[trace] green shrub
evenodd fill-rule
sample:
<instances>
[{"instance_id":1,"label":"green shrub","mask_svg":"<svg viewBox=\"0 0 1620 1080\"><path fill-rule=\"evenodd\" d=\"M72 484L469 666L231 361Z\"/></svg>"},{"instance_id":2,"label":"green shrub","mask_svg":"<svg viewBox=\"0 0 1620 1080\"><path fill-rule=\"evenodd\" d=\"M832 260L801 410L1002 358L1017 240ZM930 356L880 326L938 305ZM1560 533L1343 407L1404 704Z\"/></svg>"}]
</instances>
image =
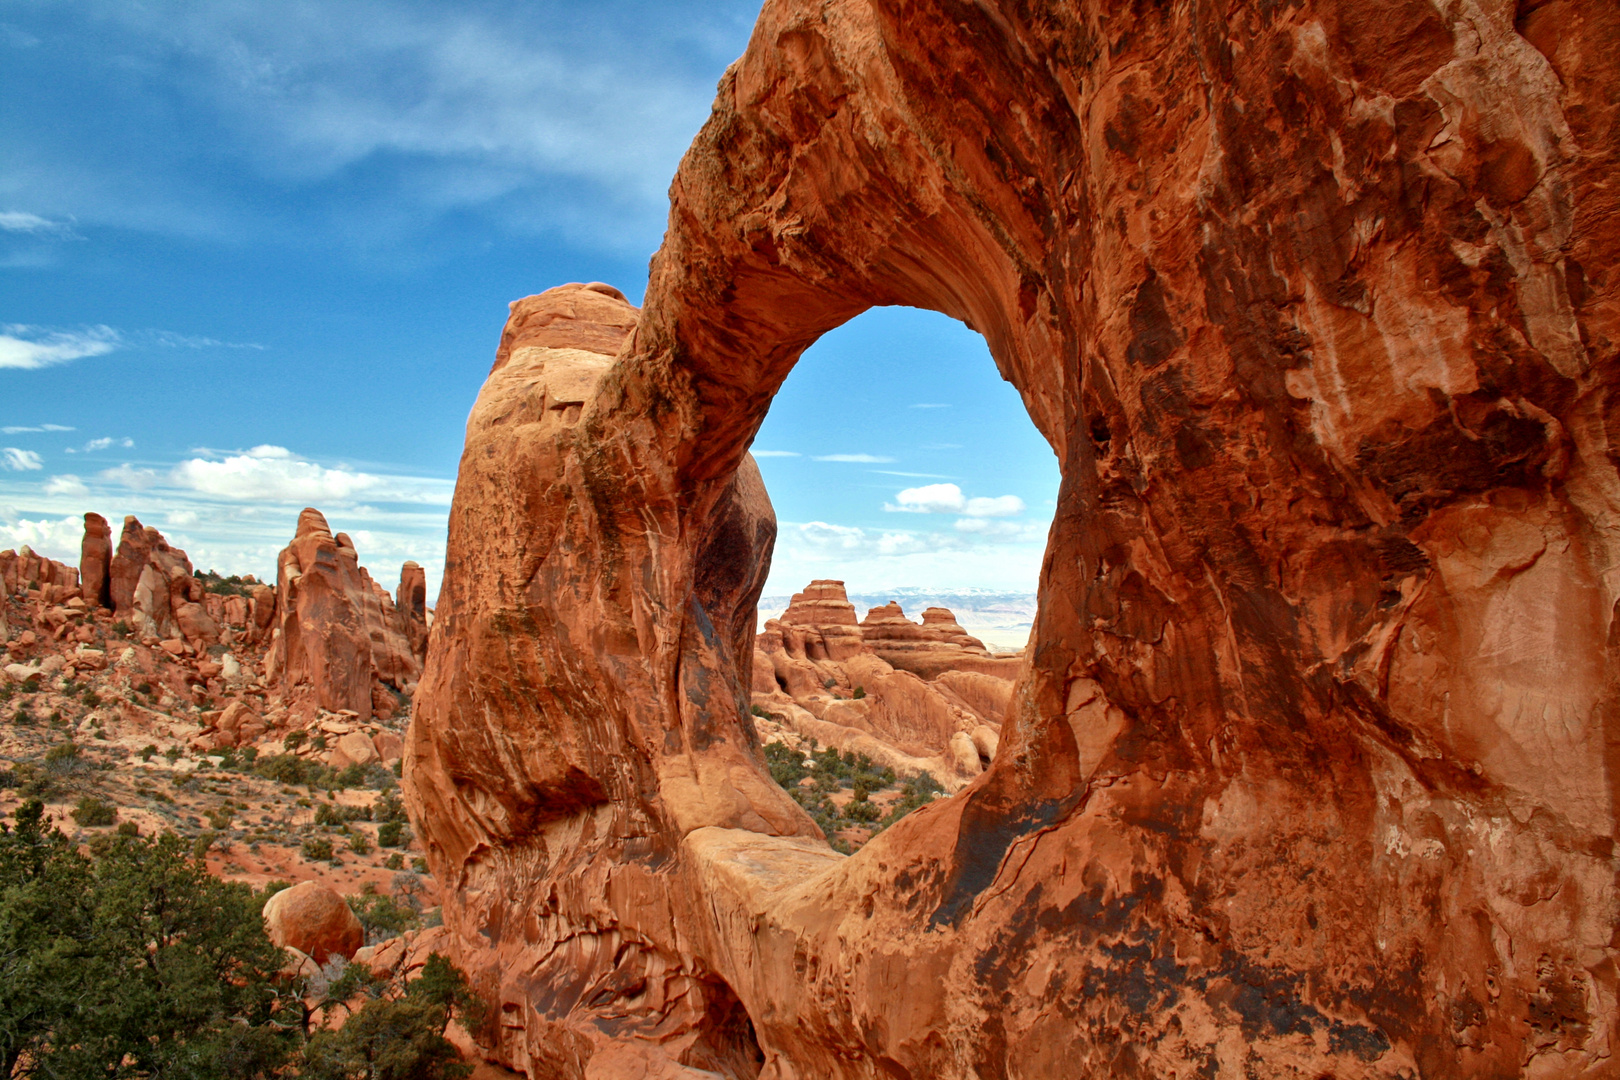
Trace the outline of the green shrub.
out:
<instances>
[{"instance_id":1,"label":"green shrub","mask_svg":"<svg viewBox=\"0 0 1620 1080\"><path fill-rule=\"evenodd\" d=\"M404 857L403 853L396 851L389 855L384 864L386 869L395 870L402 870L404 866Z\"/></svg>"},{"instance_id":2,"label":"green shrub","mask_svg":"<svg viewBox=\"0 0 1620 1080\"><path fill-rule=\"evenodd\" d=\"M324 837L311 837L305 839L300 846L301 853L306 860L313 861L331 861L334 857L334 848L331 840Z\"/></svg>"},{"instance_id":3,"label":"green shrub","mask_svg":"<svg viewBox=\"0 0 1620 1080\"><path fill-rule=\"evenodd\" d=\"M480 1027L486 1007L469 989L465 975L441 955L432 953L418 978L408 983L399 997L373 999L335 1031L319 1031L308 1041L302 1076L309 1080L461 1080L473 1071L442 1032L453 1017L470 1031Z\"/></svg>"},{"instance_id":4,"label":"green shrub","mask_svg":"<svg viewBox=\"0 0 1620 1080\"><path fill-rule=\"evenodd\" d=\"M853 691L852 696L853 700L860 700L866 698L866 692L863 686L856 686Z\"/></svg>"},{"instance_id":5,"label":"green shrub","mask_svg":"<svg viewBox=\"0 0 1620 1080\"><path fill-rule=\"evenodd\" d=\"M233 815L230 807L221 807L205 812L211 828L219 832L227 831L231 826Z\"/></svg>"},{"instance_id":6,"label":"green shrub","mask_svg":"<svg viewBox=\"0 0 1620 1080\"><path fill-rule=\"evenodd\" d=\"M248 887L216 880L186 854L184 843L172 834L151 840L117 833L98 838L88 857L56 829L45 827L41 803L30 801L17 810L15 829L0 825L0 922L7 934L6 973L0 984L0 1065L10 1077L189 1077L198 1080L265 1080L282 1074L297 1052L303 1012L298 1000L279 994L276 983L283 956L266 936L257 899Z\"/></svg>"},{"instance_id":7,"label":"green shrub","mask_svg":"<svg viewBox=\"0 0 1620 1080\"><path fill-rule=\"evenodd\" d=\"M409 906L398 902L391 896L365 892L346 898L348 905L354 912L364 929L367 943L373 944L396 937L408 930L417 928L420 924L419 913Z\"/></svg>"},{"instance_id":8,"label":"green shrub","mask_svg":"<svg viewBox=\"0 0 1620 1080\"><path fill-rule=\"evenodd\" d=\"M69 741L52 746L47 752L44 759L45 766L48 771L59 774L75 770L80 763L80 749L74 742Z\"/></svg>"},{"instance_id":9,"label":"green shrub","mask_svg":"<svg viewBox=\"0 0 1620 1080\"><path fill-rule=\"evenodd\" d=\"M303 730L292 730L283 739L283 748L290 753L294 751L303 744L307 737L307 733Z\"/></svg>"},{"instance_id":10,"label":"green shrub","mask_svg":"<svg viewBox=\"0 0 1620 1080\"><path fill-rule=\"evenodd\" d=\"M357 831L350 835L348 843L349 850L358 855L367 855L373 850L373 845L364 832Z\"/></svg>"},{"instance_id":11,"label":"green shrub","mask_svg":"<svg viewBox=\"0 0 1620 1080\"><path fill-rule=\"evenodd\" d=\"M390 820L381 824L378 830L378 844L383 847L395 848L408 846L413 836L403 822L396 820Z\"/></svg>"},{"instance_id":12,"label":"green shrub","mask_svg":"<svg viewBox=\"0 0 1620 1080\"><path fill-rule=\"evenodd\" d=\"M758 704L750 705L750 712L753 716L764 719L771 719L771 713Z\"/></svg>"},{"instance_id":13,"label":"green shrub","mask_svg":"<svg viewBox=\"0 0 1620 1080\"><path fill-rule=\"evenodd\" d=\"M411 862L413 871L420 874L428 874L430 870L426 859L422 857L412 857Z\"/></svg>"},{"instance_id":14,"label":"green shrub","mask_svg":"<svg viewBox=\"0 0 1620 1080\"><path fill-rule=\"evenodd\" d=\"M83 828L112 826L117 820L117 809L112 803L87 795L82 797L71 814L74 820Z\"/></svg>"}]
</instances>

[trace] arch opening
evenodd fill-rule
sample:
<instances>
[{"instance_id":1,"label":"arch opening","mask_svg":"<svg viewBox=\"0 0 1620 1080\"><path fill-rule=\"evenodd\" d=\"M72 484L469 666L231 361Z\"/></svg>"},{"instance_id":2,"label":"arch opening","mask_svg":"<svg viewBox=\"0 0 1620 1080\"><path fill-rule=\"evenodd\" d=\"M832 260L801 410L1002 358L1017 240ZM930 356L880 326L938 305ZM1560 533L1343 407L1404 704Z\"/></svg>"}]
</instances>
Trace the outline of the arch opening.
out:
<instances>
[{"instance_id":1,"label":"arch opening","mask_svg":"<svg viewBox=\"0 0 1620 1080\"><path fill-rule=\"evenodd\" d=\"M810 812L837 850L850 852L936 794L953 794L990 766L999 746L1004 719L1034 620L1039 576L1059 480L1056 460L1013 388L1003 380L982 337L955 319L919 308L872 308L820 338L802 354L780 388L751 448L777 516L777 536L763 593L750 675L750 710L774 779Z\"/></svg>"}]
</instances>

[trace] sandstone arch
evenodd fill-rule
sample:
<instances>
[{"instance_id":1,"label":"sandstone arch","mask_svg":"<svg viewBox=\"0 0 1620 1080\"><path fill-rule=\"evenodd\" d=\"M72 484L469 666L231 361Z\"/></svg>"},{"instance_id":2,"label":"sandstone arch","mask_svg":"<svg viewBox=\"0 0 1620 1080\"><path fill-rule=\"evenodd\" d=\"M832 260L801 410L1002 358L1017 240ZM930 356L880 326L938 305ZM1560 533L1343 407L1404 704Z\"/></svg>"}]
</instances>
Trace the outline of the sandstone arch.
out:
<instances>
[{"instance_id":1,"label":"sandstone arch","mask_svg":"<svg viewBox=\"0 0 1620 1080\"><path fill-rule=\"evenodd\" d=\"M468 429L441 596L408 752L407 785L462 960L500 1007L486 1038L532 1076L680 1075L692 1069L765 1077L1608 1075L1616 1007L1616 540L1616 145L1620 12L1599 2L1109 3L770 2L673 184L670 225L639 314L610 286L569 286L517 303ZM746 637L775 526L745 449L794 358L821 333L875 304L937 309L978 328L1063 465L1032 653L995 766L959 797L918 813L845 861L761 772L745 712Z\"/></svg>"}]
</instances>

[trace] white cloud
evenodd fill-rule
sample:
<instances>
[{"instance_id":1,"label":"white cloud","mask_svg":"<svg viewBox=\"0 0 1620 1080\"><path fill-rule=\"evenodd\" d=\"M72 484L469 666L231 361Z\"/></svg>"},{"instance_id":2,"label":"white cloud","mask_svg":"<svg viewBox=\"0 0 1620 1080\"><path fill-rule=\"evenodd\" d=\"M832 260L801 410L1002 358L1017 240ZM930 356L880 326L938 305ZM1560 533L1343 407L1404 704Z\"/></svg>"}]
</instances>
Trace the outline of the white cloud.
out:
<instances>
[{"instance_id":1,"label":"white cloud","mask_svg":"<svg viewBox=\"0 0 1620 1080\"><path fill-rule=\"evenodd\" d=\"M126 463L113 468L106 469L98 474L101 479L138 491L144 491L154 486L158 480L158 474L153 470L134 467Z\"/></svg>"},{"instance_id":2,"label":"white cloud","mask_svg":"<svg viewBox=\"0 0 1620 1080\"><path fill-rule=\"evenodd\" d=\"M1018 514L1024 511L1025 505L1021 499L1013 494L996 497L977 497L967 500L965 513L972 517L1006 517Z\"/></svg>"},{"instance_id":3,"label":"white cloud","mask_svg":"<svg viewBox=\"0 0 1620 1080\"><path fill-rule=\"evenodd\" d=\"M334 203L328 223L363 246L375 249L379 233L415 231L443 213L485 208L507 228L569 233L637 251L656 243L667 213L667 182L714 100L716 77L746 43L752 18L730 4L713 11L640 8L631 19L559 17L554 5L456 5L351 0L337 5L152 2L67 5L85 11L60 34L95 41L95 54L117 57L115 91L112 117L143 117L157 101L179 115L207 115L208 145L170 146L164 139L106 139L67 155L51 139L9 150L24 165L11 193L37 209L65 200L84 219L219 237L288 230L285 216L268 212L246 221L238 186L244 178L310 189L330 180L341 193L352 170L383 166L380 197Z\"/></svg>"},{"instance_id":4,"label":"white cloud","mask_svg":"<svg viewBox=\"0 0 1620 1080\"><path fill-rule=\"evenodd\" d=\"M54 331L25 325L9 324L0 327L0 368L32 370L87 357L102 355L113 351L122 344L121 335L109 326L93 326L74 331Z\"/></svg>"},{"instance_id":5,"label":"white cloud","mask_svg":"<svg viewBox=\"0 0 1620 1080\"><path fill-rule=\"evenodd\" d=\"M19 519L0 523L0 548L19 548L26 545L39 554L76 565L78 561L84 526L82 517L70 516L55 520L43 519L37 520Z\"/></svg>"},{"instance_id":6,"label":"white cloud","mask_svg":"<svg viewBox=\"0 0 1620 1080\"><path fill-rule=\"evenodd\" d=\"M88 486L77 476L70 473L51 477L44 486L44 492L48 495L52 495L72 497L82 497L88 494Z\"/></svg>"},{"instance_id":7,"label":"white cloud","mask_svg":"<svg viewBox=\"0 0 1620 1080\"><path fill-rule=\"evenodd\" d=\"M839 453L835 454L814 456L813 460L820 462L858 463L872 464L887 463L892 463L896 460L891 457L874 455L863 453Z\"/></svg>"},{"instance_id":8,"label":"white cloud","mask_svg":"<svg viewBox=\"0 0 1620 1080\"><path fill-rule=\"evenodd\" d=\"M752 450L751 453L756 458L779 458L798 457L802 455L799 452L775 450Z\"/></svg>"},{"instance_id":9,"label":"white cloud","mask_svg":"<svg viewBox=\"0 0 1620 1080\"><path fill-rule=\"evenodd\" d=\"M961 513L965 510L966 501L959 486L953 483L939 483L901 490L897 497L898 505L887 505L884 509L894 512L929 513Z\"/></svg>"},{"instance_id":10,"label":"white cloud","mask_svg":"<svg viewBox=\"0 0 1620 1080\"><path fill-rule=\"evenodd\" d=\"M1043 539L1049 527L1048 523L1006 521L981 518L964 517L957 520L954 526L957 531L988 539L1024 541L1033 541Z\"/></svg>"},{"instance_id":11,"label":"white cloud","mask_svg":"<svg viewBox=\"0 0 1620 1080\"><path fill-rule=\"evenodd\" d=\"M116 446L124 448L131 448L135 445L132 439L127 437L120 438L110 437L103 437L89 441L83 448L83 452L94 452L107 449Z\"/></svg>"},{"instance_id":12,"label":"white cloud","mask_svg":"<svg viewBox=\"0 0 1620 1080\"><path fill-rule=\"evenodd\" d=\"M0 428L0 433L10 434L53 432L70 432L76 430L72 427L46 423L36 426L9 426Z\"/></svg>"},{"instance_id":13,"label":"white cloud","mask_svg":"<svg viewBox=\"0 0 1620 1080\"><path fill-rule=\"evenodd\" d=\"M1016 495L966 498L958 485L951 483L940 483L901 490L897 497L898 505L887 504L884 509L891 512L927 513L954 513L976 518L987 517L1007 517L1023 512L1026 504Z\"/></svg>"},{"instance_id":14,"label":"white cloud","mask_svg":"<svg viewBox=\"0 0 1620 1080\"><path fill-rule=\"evenodd\" d=\"M37 453L16 448L2 448L0 452L0 468L12 471L29 471L38 470L43 467L41 456Z\"/></svg>"},{"instance_id":15,"label":"white cloud","mask_svg":"<svg viewBox=\"0 0 1620 1080\"><path fill-rule=\"evenodd\" d=\"M184 460L171 471L170 478L177 486L211 496L235 500L264 500L315 505L322 503L346 503L363 493L376 491L385 484L382 477L341 468L329 468L295 458L287 448L266 445L216 461L200 458Z\"/></svg>"},{"instance_id":16,"label":"white cloud","mask_svg":"<svg viewBox=\"0 0 1620 1080\"><path fill-rule=\"evenodd\" d=\"M73 231L67 224L55 221L30 213L14 211L0 211L0 231L34 234L69 234Z\"/></svg>"},{"instance_id":17,"label":"white cloud","mask_svg":"<svg viewBox=\"0 0 1620 1080\"><path fill-rule=\"evenodd\" d=\"M875 470L868 470L874 474L880 475L897 476L907 478L935 479L948 480L954 478L947 474L936 474L889 470Z\"/></svg>"},{"instance_id":18,"label":"white cloud","mask_svg":"<svg viewBox=\"0 0 1620 1080\"><path fill-rule=\"evenodd\" d=\"M172 528L185 528L195 526L201 520L199 514L190 510L169 511L165 516L166 524Z\"/></svg>"}]
</instances>

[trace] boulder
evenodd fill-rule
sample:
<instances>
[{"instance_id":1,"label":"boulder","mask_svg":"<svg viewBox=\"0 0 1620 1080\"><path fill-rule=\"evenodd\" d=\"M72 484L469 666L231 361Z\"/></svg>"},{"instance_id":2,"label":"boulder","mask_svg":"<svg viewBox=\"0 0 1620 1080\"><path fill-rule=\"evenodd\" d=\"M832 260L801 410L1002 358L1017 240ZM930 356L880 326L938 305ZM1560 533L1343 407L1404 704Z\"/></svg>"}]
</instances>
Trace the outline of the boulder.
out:
<instances>
[{"instance_id":1,"label":"boulder","mask_svg":"<svg viewBox=\"0 0 1620 1080\"><path fill-rule=\"evenodd\" d=\"M350 732L337 738L330 754L330 764L335 769L342 769L354 765L367 765L380 761L381 757L371 738L361 732Z\"/></svg>"},{"instance_id":2,"label":"boulder","mask_svg":"<svg viewBox=\"0 0 1620 1080\"><path fill-rule=\"evenodd\" d=\"M341 896L317 882L305 881L276 893L264 904L263 915L268 935L274 944L303 953L323 966L335 955L351 960L364 943L364 932L360 921Z\"/></svg>"}]
</instances>

